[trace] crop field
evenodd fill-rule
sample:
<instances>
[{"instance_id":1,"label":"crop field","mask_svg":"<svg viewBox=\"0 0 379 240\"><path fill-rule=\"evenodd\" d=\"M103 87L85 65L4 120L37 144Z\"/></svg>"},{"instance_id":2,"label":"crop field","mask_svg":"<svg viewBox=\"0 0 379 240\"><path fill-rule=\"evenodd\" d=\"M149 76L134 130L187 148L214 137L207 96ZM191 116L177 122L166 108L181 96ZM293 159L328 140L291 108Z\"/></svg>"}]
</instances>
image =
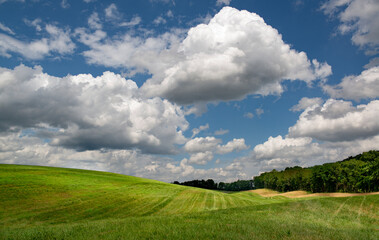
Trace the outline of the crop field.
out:
<instances>
[{"instance_id":1,"label":"crop field","mask_svg":"<svg viewBox=\"0 0 379 240\"><path fill-rule=\"evenodd\" d=\"M13 165L0 165L0 239L379 239L379 195L350 196L337 198L318 196L290 198L279 194L265 197L253 191L231 193L194 188L134 177L104 172L59 168Z\"/></svg>"}]
</instances>

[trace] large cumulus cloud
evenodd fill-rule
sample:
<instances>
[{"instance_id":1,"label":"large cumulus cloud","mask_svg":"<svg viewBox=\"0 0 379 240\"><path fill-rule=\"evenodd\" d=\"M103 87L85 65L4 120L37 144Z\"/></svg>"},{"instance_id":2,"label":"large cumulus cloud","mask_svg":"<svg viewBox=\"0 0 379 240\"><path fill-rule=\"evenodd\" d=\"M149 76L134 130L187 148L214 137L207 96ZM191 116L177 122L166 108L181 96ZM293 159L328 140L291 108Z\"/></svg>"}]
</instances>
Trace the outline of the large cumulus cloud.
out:
<instances>
[{"instance_id":1,"label":"large cumulus cloud","mask_svg":"<svg viewBox=\"0 0 379 240\"><path fill-rule=\"evenodd\" d=\"M82 53L86 58L88 63L126 69L128 73L147 72L153 75L143 86L142 90L149 96L159 96L180 104L194 104L241 99L250 94L279 94L284 91L280 83L285 80L302 80L309 84L317 78L324 78L331 74L331 68L328 64L308 59L306 53L297 51L284 42L279 32L274 28L266 24L264 20L258 15L244 10L240 11L230 7L225 7L213 17L208 24L199 24L188 31L181 29L174 29L169 32L154 36L147 33L141 35L131 32L110 37L102 30L91 32L85 29L75 29L80 41L90 48Z\"/></svg>"},{"instance_id":2,"label":"large cumulus cloud","mask_svg":"<svg viewBox=\"0 0 379 240\"><path fill-rule=\"evenodd\" d=\"M326 64L321 64L316 60L310 61L304 52L299 52L290 48L288 44L284 43L281 36L276 29L266 24L262 18L256 14L246 11L242 11L229 7L225 7L210 20L209 24L201 24L189 30L187 36L181 44L178 50L183 57L174 65L165 70L165 76L161 78L154 77L144 84L143 89L150 96L162 96L175 102L183 104L189 104L200 102L241 99L250 94L280 94L283 90L279 82L283 80L302 80L308 83L317 78L327 77L331 72L330 66Z\"/></svg>"},{"instance_id":3,"label":"large cumulus cloud","mask_svg":"<svg viewBox=\"0 0 379 240\"><path fill-rule=\"evenodd\" d=\"M175 149L174 144L182 144L186 141L181 131L186 129L188 124L180 107L160 98L144 98L134 81L125 79L119 75L106 71L102 76L94 77L89 74L82 74L74 76L69 75L63 78L54 77L44 73L40 67L31 68L21 65L14 69L0 68L0 118L0 129L4 132L16 131L18 129L30 129L29 132L49 140L50 144L81 150L94 149L139 149L143 152L156 153L173 153Z\"/></svg>"}]
</instances>

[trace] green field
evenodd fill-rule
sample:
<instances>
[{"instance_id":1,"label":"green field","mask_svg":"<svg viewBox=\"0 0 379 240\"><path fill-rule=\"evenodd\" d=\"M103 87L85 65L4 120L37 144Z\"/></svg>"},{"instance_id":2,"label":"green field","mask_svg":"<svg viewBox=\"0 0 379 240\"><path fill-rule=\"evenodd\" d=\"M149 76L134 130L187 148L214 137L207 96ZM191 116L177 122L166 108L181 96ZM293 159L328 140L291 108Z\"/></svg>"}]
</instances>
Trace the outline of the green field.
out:
<instances>
[{"instance_id":1,"label":"green field","mask_svg":"<svg viewBox=\"0 0 379 240\"><path fill-rule=\"evenodd\" d=\"M251 192L227 193L170 184L157 181L110 173L93 171L44 167L9 165L0 165L0 239L379 239L379 195L375 195L338 198L320 197L316 198L290 199L282 196L266 198Z\"/></svg>"}]
</instances>

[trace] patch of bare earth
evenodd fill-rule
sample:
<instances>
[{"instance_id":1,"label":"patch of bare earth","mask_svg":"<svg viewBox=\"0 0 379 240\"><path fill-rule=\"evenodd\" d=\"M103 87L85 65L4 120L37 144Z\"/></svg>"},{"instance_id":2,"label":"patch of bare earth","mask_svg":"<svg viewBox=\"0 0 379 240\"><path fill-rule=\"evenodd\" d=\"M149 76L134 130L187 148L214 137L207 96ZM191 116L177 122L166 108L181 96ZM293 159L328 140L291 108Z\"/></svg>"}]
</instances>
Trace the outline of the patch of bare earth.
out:
<instances>
[{"instance_id":1,"label":"patch of bare earth","mask_svg":"<svg viewBox=\"0 0 379 240\"><path fill-rule=\"evenodd\" d=\"M249 191L255 193L256 193L264 197L285 196L283 197L294 198L315 197L319 196L330 197L344 197L355 196L374 195L379 194L379 192L361 193L312 193L308 193L305 191L294 191L282 193L275 191L267 189L258 189L254 190Z\"/></svg>"}]
</instances>

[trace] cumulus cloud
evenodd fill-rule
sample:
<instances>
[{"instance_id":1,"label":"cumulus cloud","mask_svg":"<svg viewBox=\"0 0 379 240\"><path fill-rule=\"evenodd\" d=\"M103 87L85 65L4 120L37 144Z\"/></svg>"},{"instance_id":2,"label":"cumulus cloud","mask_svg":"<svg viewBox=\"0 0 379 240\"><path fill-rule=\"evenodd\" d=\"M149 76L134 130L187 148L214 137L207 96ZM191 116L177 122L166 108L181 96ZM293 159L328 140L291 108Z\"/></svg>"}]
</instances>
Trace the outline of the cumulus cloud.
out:
<instances>
[{"instance_id":1,"label":"cumulus cloud","mask_svg":"<svg viewBox=\"0 0 379 240\"><path fill-rule=\"evenodd\" d=\"M234 169L213 168L207 169L197 169L192 166L188 164L188 159L184 159L177 165L171 163L167 163L166 168L169 172L169 174L178 176L178 179L186 180L201 179L206 179L211 178L217 181L235 181L238 179L242 179L246 176L238 172L238 170Z\"/></svg>"},{"instance_id":2,"label":"cumulus cloud","mask_svg":"<svg viewBox=\"0 0 379 240\"><path fill-rule=\"evenodd\" d=\"M80 41L90 48L83 53L88 63L117 68L124 68L131 74L149 72L153 77L145 82L142 89L148 96L160 96L177 103L186 105L195 104L202 104L214 101L224 101L241 99L250 94L258 94L265 95L282 93L283 89L280 83L285 80L302 80L309 84L316 79L323 79L332 73L329 65L325 63L320 63L316 60L309 60L305 53L296 51L283 41L281 36L276 29L266 24L262 18L256 14L228 7L224 7L219 13L214 16L208 24L201 24L188 30L176 29L154 37L147 32L144 37L137 36L132 32L110 37L99 38L95 41L82 41L88 38L95 39L96 32L90 33L82 29L78 31ZM108 17L113 16L111 9L117 9L117 6L110 6ZM154 59L160 59L159 63Z\"/></svg>"},{"instance_id":3,"label":"cumulus cloud","mask_svg":"<svg viewBox=\"0 0 379 240\"><path fill-rule=\"evenodd\" d=\"M302 111L308 108L316 105L318 106L323 103L323 100L320 98L313 98L303 97L298 103L297 105L293 106L290 110L295 112L298 111Z\"/></svg>"},{"instance_id":4,"label":"cumulus cloud","mask_svg":"<svg viewBox=\"0 0 379 240\"><path fill-rule=\"evenodd\" d=\"M180 36L182 33L177 31L166 33L157 36L145 37L147 38L134 36L132 33L127 33L121 36L115 36L109 39L104 31L88 32L86 29L80 28L75 31L79 38L78 40L89 47L89 50L87 50L82 53L89 64L103 65L107 67L122 68L126 69L130 75L137 73L145 73L147 70L156 75L162 74L167 67L175 63L175 58L172 57L173 53L180 40ZM169 50L166 46L170 46L174 49ZM156 59L160 59L160 61L156 61Z\"/></svg>"},{"instance_id":5,"label":"cumulus cloud","mask_svg":"<svg viewBox=\"0 0 379 240\"><path fill-rule=\"evenodd\" d=\"M214 152L218 154L226 154L234 151L238 151L245 150L249 148L245 143L245 141L243 138L239 139L234 139L226 144L221 146L222 140L214 137L199 137L189 140L183 147L186 152L191 153L208 152L206 151Z\"/></svg>"},{"instance_id":6,"label":"cumulus cloud","mask_svg":"<svg viewBox=\"0 0 379 240\"><path fill-rule=\"evenodd\" d=\"M250 147L245 144L245 140L243 138L239 139L234 139L226 144L221 146L218 146L216 153L221 154L225 154L230 153L234 151L238 151L245 150L249 148Z\"/></svg>"},{"instance_id":7,"label":"cumulus cloud","mask_svg":"<svg viewBox=\"0 0 379 240\"><path fill-rule=\"evenodd\" d=\"M330 142L316 142L311 138L307 137L301 138L282 137L280 135L276 137L271 137L265 142L256 146L249 155L241 158L235 159L229 168L238 167L239 173L245 173L248 177L252 177L266 171L271 171L272 169L281 170L287 167L299 166L306 167L342 160L350 156L353 156L369 150L377 149L377 143L379 139L379 135L363 139L359 139L352 141ZM225 169L229 169L227 166Z\"/></svg>"},{"instance_id":8,"label":"cumulus cloud","mask_svg":"<svg viewBox=\"0 0 379 240\"><path fill-rule=\"evenodd\" d=\"M221 144L222 140L214 137L198 137L188 141L184 146L184 149L186 152L193 153L201 152L212 151L218 147Z\"/></svg>"},{"instance_id":9,"label":"cumulus cloud","mask_svg":"<svg viewBox=\"0 0 379 240\"><path fill-rule=\"evenodd\" d=\"M192 129L192 133L193 133L191 138L195 137L197 135L202 131L209 129L209 124L205 124L207 125L203 125L198 128L196 128Z\"/></svg>"},{"instance_id":10,"label":"cumulus cloud","mask_svg":"<svg viewBox=\"0 0 379 240\"><path fill-rule=\"evenodd\" d=\"M62 55L67 54L72 54L76 46L71 39L69 30L64 30L56 26L49 24L47 24L44 29L49 36L48 38L43 38L39 40L35 40L30 42L21 41L13 37L0 33L0 55L7 57L11 57L10 52L16 53L21 55L26 58L34 60L36 59L40 59L53 53L57 53Z\"/></svg>"},{"instance_id":11,"label":"cumulus cloud","mask_svg":"<svg viewBox=\"0 0 379 240\"><path fill-rule=\"evenodd\" d=\"M110 149L78 151L58 146L53 146L36 136L24 135L20 132L3 133L0 133L0 162L8 164L20 164L65 167L106 171L170 182L177 180L182 181L200 178L206 179L211 178L217 181L233 180L237 180L238 173L234 170L227 170L222 168L198 169L190 165L188 159L184 159L179 162L174 161L173 159L158 155L144 154L138 150L116 150Z\"/></svg>"},{"instance_id":12,"label":"cumulus cloud","mask_svg":"<svg viewBox=\"0 0 379 240\"><path fill-rule=\"evenodd\" d=\"M283 90L279 82L286 80L302 80L310 83L317 78L323 78L331 73L327 64L309 60L304 52L298 52L283 42L282 38L278 31L265 23L261 17L254 13L239 10L229 7L224 7L219 13L214 16L208 24L201 24L189 30L187 36L181 43L178 49L180 55L172 57L177 58L174 65L169 65L165 68L164 76L154 76L143 85L143 90L150 96L161 96L181 104L191 104L199 102L220 101L225 101L244 98L247 94L280 94Z\"/></svg>"},{"instance_id":13,"label":"cumulus cloud","mask_svg":"<svg viewBox=\"0 0 379 240\"><path fill-rule=\"evenodd\" d=\"M106 71L102 76L94 77L89 74L69 75L63 78L54 77L44 73L40 67L31 68L21 65L12 70L0 67L0 109L2 113L0 119L0 130L5 131L12 131L12 129L30 129L45 138L50 139L51 145L73 148L81 151L95 149L138 149L143 152L154 153L174 153L176 144L183 144L186 140L181 132L187 129L188 124L180 107L160 98L145 98L140 92L135 82L125 79L119 75Z\"/></svg>"},{"instance_id":14,"label":"cumulus cloud","mask_svg":"<svg viewBox=\"0 0 379 240\"><path fill-rule=\"evenodd\" d=\"M358 101L361 99L370 99L379 97L379 66L373 67L363 71L361 74L357 76L353 75L345 77L342 80L338 85L333 86L327 85L323 86L324 89L331 97L336 98L350 99Z\"/></svg>"},{"instance_id":15,"label":"cumulus cloud","mask_svg":"<svg viewBox=\"0 0 379 240\"><path fill-rule=\"evenodd\" d=\"M379 135L379 123L377 120L379 116L379 101L377 100L369 102L367 105L362 104L355 107L351 102L340 100L328 99L323 105L315 106L312 108L307 108L300 116L295 125L289 128L289 137L310 137L318 140L325 141L339 142L344 141L351 141L359 139L363 139L374 136Z\"/></svg>"},{"instance_id":16,"label":"cumulus cloud","mask_svg":"<svg viewBox=\"0 0 379 240\"><path fill-rule=\"evenodd\" d=\"M353 33L352 40L353 43L359 46L363 46L374 47L374 50L376 53L379 42L379 2L376 0L330 0L325 2L321 7L325 14L333 15L337 14L339 21L340 19L341 24L339 27L339 31L343 34L351 32Z\"/></svg>"},{"instance_id":17,"label":"cumulus cloud","mask_svg":"<svg viewBox=\"0 0 379 240\"><path fill-rule=\"evenodd\" d=\"M295 153L299 157L303 156L305 150L312 141L312 138L307 137L303 138L287 138L283 139L280 135L276 137L271 137L265 142L254 147L253 151L255 156L255 159L259 160L264 159L275 159L281 157L285 157L289 152L293 156Z\"/></svg>"},{"instance_id":18,"label":"cumulus cloud","mask_svg":"<svg viewBox=\"0 0 379 240\"><path fill-rule=\"evenodd\" d=\"M208 162L212 160L213 160L213 153L210 151L205 151L207 152L202 152L196 153L191 155L188 161L188 163L193 164L205 165Z\"/></svg>"},{"instance_id":19,"label":"cumulus cloud","mask_svg":"<svg viewBox=\"0 0 379 240\"><path fill-rule=\"evenodd\" d=\"M287 167L297 166L307 167L342 160L350 156L353 156L369 150L378 150L379 132L379 125L377 120L379 117L379 101L374 100L366 104L354 106L351 102L340 100L329 99L324 104L322 100L304 98L293 108L299 110L304 109L295 125L289 128L288 136L282 137L281 135L274 137L270 137L264 143L256 145L248 155L235 159L225 170L231 169L235 170L234 174L244 174L249 178L266 171L270 171L273 169L281 170Z\"/></svg>"}]
</instances>

